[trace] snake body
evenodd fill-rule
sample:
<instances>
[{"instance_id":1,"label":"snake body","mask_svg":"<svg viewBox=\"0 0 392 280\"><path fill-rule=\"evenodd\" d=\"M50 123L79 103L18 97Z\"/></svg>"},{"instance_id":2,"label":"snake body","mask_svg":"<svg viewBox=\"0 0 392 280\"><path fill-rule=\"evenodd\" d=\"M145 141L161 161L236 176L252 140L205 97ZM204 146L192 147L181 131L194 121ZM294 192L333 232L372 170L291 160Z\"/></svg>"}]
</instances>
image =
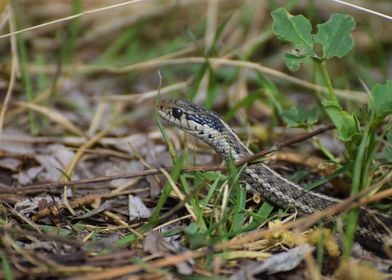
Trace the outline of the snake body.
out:
<instances>
[{"instance_id":1,"label":"snake body","mask_svg":"<svg viewBox=\"0 0 392 280\"><path fill-rule=\"evenodd\" d=\"M252 152L243 144L235 133L216 113L191 102L183 100L162 100L158 105L158 112L163 119L205 142L226 160L232 159L239 160L252 154ZM300 213L306 215L312 214L318 211L322 211L340 201L340 200L318 193L305 190L299 186L283 177L262 163L258 163L246 166L241 176L251 187L265 198L281 208L293 207ZM381 250L392 226L392 217L367 208L361 207L356 232L356 239L363 245L368 248L376 250Z\"/></svg>"}]
</instances>

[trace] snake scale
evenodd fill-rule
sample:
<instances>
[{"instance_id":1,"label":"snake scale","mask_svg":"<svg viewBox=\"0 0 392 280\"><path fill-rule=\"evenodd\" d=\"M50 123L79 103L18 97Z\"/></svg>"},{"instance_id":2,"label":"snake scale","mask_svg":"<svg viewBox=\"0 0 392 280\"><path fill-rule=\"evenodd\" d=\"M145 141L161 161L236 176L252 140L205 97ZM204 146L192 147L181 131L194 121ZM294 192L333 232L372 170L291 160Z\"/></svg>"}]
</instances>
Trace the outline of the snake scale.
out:
<instances>
[{"instance_id":1,"label":"snake scale","mask_svg":"<svg viewBox=\"0 0 392 280\"><path fill-rule=\"evenodd\" d=\"M205 142L226 160L231 157L235 160L239 160L253 153L241 142L239 138L230 127L216 113L191 102L183 100L176 100L166 99L159 102L157 109L159 114L163 119L190 134ZM305 190L299 186L283 177L262 163L257 163L246 166L241 176L243 180L247 182L252 188L274 204L284 209L290 206L303 215L307 215L324 210L340 201L340 200L318 193ZM356 240L366 247L378 251L382 250L385 240L390 234L390 230L392 226L392 217L388 215L361 206L356 233Z\"/></svg>"}]
</instances>

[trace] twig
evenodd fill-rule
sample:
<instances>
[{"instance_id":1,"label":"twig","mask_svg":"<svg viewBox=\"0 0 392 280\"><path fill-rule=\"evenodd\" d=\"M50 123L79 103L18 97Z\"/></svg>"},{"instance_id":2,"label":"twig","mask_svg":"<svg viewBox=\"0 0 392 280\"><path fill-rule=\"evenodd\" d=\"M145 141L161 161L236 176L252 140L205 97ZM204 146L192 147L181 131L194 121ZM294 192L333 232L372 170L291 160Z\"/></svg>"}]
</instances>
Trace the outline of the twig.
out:
<instances>
[{"instance_id":1,"label":"twig","mask_svg":"<svg viewBox=\"0 0 392 280\"><path fill-rule=\"evenodd\" d=\"M268 149L264 150L253 155L245 158L236 162L238 163L236 164L240 165L247 162L251 162L266 155L279 150L284 147L286 147L294 144L299 143L310 138L314 136L335 128L334 124L329 124L327 125L319 128L311 132L302 134L298 136L276 144L272 147Z\"/></svg>"}]
</instances>

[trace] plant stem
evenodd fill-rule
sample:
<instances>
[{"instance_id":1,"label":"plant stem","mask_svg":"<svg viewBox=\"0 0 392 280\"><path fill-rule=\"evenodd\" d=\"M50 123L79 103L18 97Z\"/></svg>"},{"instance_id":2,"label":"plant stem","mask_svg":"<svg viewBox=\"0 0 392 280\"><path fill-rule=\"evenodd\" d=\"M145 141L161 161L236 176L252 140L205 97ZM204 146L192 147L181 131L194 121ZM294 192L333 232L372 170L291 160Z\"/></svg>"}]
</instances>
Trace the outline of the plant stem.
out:
<instances>
[{"instance_id":1,"label":"plant stem","mask_svg":"<svg viewBox=\"0 0 392 280\"><path fill-rule=\"evenodd\" d=\"M327 87L330 99L340 106L340 105L337 98L333 88L333 86L329 76L326 64L326 60L321 60L319 63L322 74L323 77Z\"/></svg>"}]
</instances>

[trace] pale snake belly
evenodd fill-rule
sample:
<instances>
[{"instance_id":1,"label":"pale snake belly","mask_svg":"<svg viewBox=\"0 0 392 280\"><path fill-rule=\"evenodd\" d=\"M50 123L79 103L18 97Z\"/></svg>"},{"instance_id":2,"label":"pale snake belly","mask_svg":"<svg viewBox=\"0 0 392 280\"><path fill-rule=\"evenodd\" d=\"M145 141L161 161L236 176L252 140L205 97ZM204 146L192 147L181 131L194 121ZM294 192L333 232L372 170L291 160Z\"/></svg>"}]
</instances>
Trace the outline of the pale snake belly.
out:
<instances>
[{"instance_id":1,"label":"pale snake belly","mask_svg":"<svg viewBox=\"0 0 392 280\"><path fill-rule=\"evenodd\" d=\"M185 100L161 100L158 105L158 112L163 119L198 138L206 143L227 160L231 158L236 161L253 154L240 140L234 132L216 113ZM303 188L286 179L262 163L257 163L246 166L241 175L243 179L256 191L266 199L278 206L285 209L289 207L293 208L300 213L306 215L312 214L326 209L339 202L340 200L318 193L304 190ZM363 245L368 248L376 250L381 250L392 226L392 217L374 210L363 207L360 207L359 218L356 233L356 239Z\"/></svg>"}]
</instances>

